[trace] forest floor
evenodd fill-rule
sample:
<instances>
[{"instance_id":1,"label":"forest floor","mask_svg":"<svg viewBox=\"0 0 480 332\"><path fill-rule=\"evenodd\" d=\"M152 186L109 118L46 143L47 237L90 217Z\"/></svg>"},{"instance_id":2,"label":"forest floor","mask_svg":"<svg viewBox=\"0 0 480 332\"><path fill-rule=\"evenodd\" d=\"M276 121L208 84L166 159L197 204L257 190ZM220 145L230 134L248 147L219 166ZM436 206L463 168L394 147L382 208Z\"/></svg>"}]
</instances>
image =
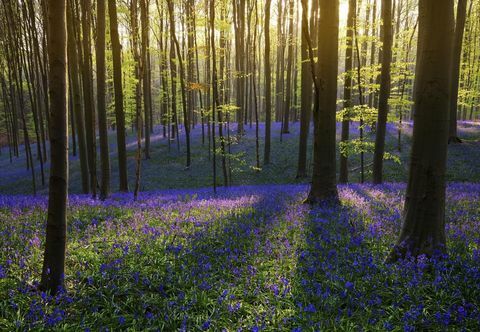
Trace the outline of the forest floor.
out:
<instances>
[{"instance_id":1,"label":"forest floor","mask_svg":"<svg viewBox=\"0 0 480 332\"><path fill-rule=\"evenodd\" d=\"M169 153L166 140L157 131L152 140L152 160L144 161L142 191L137 202L133 202L132 195L115 193L105 201L94 200L89 196L72 194L69 198L66 273L66 290L53 297L37 290L42 261L47 213L47 195L30 196L30 173L23 169L22 159L10 164L4 148L0 161L0 297L0 330L117 331L201 331L358 331L405 331L480 330L480 128L478 124L462 123L459 132L465 143L449 147L446 223L448 255L441 257L408 259L392 264L383 263L400 231L412 127L406 125L402 153L396 152L396 127L389 125L386 150L400 157L401 163L387 161L385 170L387 183L383 185L353 184L338 186L342 205L311 207L301 204L308 191L307 183L295 183L298 136L298 125L293 125L291 133L279 141L279 125L273 128L272 164L259 171L254 170L254 129L248 128L247 134L234 148L234 152L244 151L245 155L236 161L233 188L220 188L217 196L212 193L207 147L201 147L201 128L195 128L192 169L184 170L184 151L177 152L175 143ZM79 192L79 159L73 158L71 165L72 192ZM129 167L133 177L135 146L134 135L129 133ZM114 145L112 140L112 169L116 169ZM351 157L352 169L358 168L358 157ZM351 174L353 180L358 180L359 174L357 170ZM372 156L366 155L368 165Z\"/></svg>"},{"instance_id":2,"label":"forest floor","mask_svg":"<svg viewBox=\"0 0 480 332\"><path fill-rule=\"evenodd\" d=\"M184 132L180 131L180 149L176 140L171 141L169 150L167 139L163 137L161 127L156 128L151 140L151 159L142 161L142 174L141 191L181 188L200 188L212 186L212 167L208 152L208 141L202 146L201 126L197 126L192 132L192 164L190 170L185 170L186 153ZM308 183L310 178L296 179L298 151L299 124L295 123L290 126L290 134L283 135L280 142L280 123L273 124L271 164L263 167L264 124L260 124L260 155L262 168L259 172L255 166L255 127L246 126L246 135L238 142L232 145L232 185L281 184L291 184ZM453 182L480 182L480 123L459 122L459 136L464 140L464 144L453 145L449 147L447 180ZM399 157L400 163L388 159L385 163L384 173L386 182L406 182L407 178L412 129L411 123L406 123L403 128L402 141L402 152L398 152L397 138L398 134L397 124L387 124L386 150L391 154ZM21 156L10 163L7 149L3 148L0 157L0 193L11 194L23 194L32 192L31 171L26 169L26 161L21 146ZM128 171L130 187L133 188L135 178L136 134L128 130L127 144L128 152ZM80 163L78 157L70 157L70 193L81 193ZM115 132L109 134L112 176L112 191L118 190L118 168L116 154ZM350 178L353 183L360 180L359 155L350 156ZM368 152L365 156L366 174L366 181L370 180L373 154ZM36 180L39 193L47 193L47 187L40 184L40 166L36 160ZM352 124L352 138L358 137L357 124ZM221 168L218 161L218 183L223 184ZM374 134L367 130L366 139L373 142ZM312 155L308 156L309 171L311 171ZM337 137L340 141L340 123L337 129ZM32 144L32 151L36 152L36 147ZM236 131L233 127L232 138ZM48 184L48 173L45 180Z\"/></svg>"},{"instance_id":3,"label":"forest floor","mask_svg":"<svg viewBox=\"0 0 480 332\"><path fill-rule=\"evenodd\" d=\"M398 183L379 186L353 184L339 187L342 207L323 206L312 209L302 203L308 191L308 185L271 185L222 188L215 197L210 189L190 190L168 190L141 193L139 202L132 202L131 195L117 194L103 203L85 196L71 196L68 217L68 243L66 267L66 290L53 298L36 290L41 268L47 201L45 196L0 196L0 330L127 331L163 330L168 331L335 331L401 331L479 330L480 326L480 184L450 184L447 191L446 227L448 238L448 257L409 259L393 264L383 262L394 242L400 228L405 185Z\"/></svg>"}]
</instances>

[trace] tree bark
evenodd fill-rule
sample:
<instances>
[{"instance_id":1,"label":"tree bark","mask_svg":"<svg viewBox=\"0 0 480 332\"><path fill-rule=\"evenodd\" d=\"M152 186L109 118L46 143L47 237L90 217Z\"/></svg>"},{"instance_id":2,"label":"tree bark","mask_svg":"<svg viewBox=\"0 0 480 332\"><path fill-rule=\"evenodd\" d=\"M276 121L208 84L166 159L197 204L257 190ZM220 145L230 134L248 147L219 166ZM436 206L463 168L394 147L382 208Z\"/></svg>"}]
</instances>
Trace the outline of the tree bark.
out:
<instances>
[{"instance_id":1,"label":"tree bark","mask_svg":"<svg viewBox=\"0 0 480 332\"><path fill-rule=\"evenodd\" d=\"M344 99L343 108L347 110L352 107L352 87L353 49L354 27L356 23L356 9L357 5L356 0L349 0L349 8L347 20L347 35L346 42L345 65ZM341 154L340 159L340 168L339 183L348 183L348 156ZM342 120L341 142L346 143L349 141L350 117L348 116Z\"/></svg>"},{"instance_id":2,"label":"tree bark","mask_svg":"<svg viewBox=\"0 0 480 332\"><path fill-rule=\"evenodd\" d=\"M464 32L465 28L467 4L467 0L458 0L455 33L452 51L451 79L450 104L449 136L448 143L462 143L457 132L457 116L458 96L460 72L460 65Z\"/></svg>"},{"instance_id":3,"label":"tree bark","mask_svg":"<svg viewBox=\"0 0 480 332\"><path fill-rule=\"evenodd\" d=\"M271 96L272 82L271 69L270 30L270 18L271 0L266 0L265 7L264 31L265 35L265 48L264 61L265 83L265 135L264 158L264 164L267 165L270 163L271 139L272 98Z\"/></svg>"},{"instance_id":4,"label":"tree bark","mask_svg":"<svg viewBox=\"0 0 480 332\"><path fill-rule=\"evenodd\" d=\"M99 130L100 150L101 171L100 194L100 199L106 199L110 193L110 162L108 140L107 120L105 94L105 83L106 79L105 68L105 33L106 29L105 24L105 0L97 0L97 29L96 33L97 37L96 50L97 85L97 105Z\"/></svg>"},{"instance_id":5,"label":"tree bark","mask_svg":"<svg viewBox=\"0 0 480 332\"><path fill-rule=\"evenodd\" d=\"M319 0L320 17L318 31L318 75L316 85L316 90L315 99L316 106L313 113L314 119L314 154L312 184L307 200L308 203L315 204L324 201L338 202L338 193L336 185L336 103L337 91L338 57L339 11L339 5L337 0Z\"/></svg>"},{"instance_id":6,"label":"tree bark","mask_svg":"<svg viewBox=\"0 0 480 332\"><path fill-rule=\"evenodd\" d=\"M421 47L417 61L420 69L415 78L416 90L413 136L409 176L404 209L404 221L400 237L386 261L391 262L409 255L416 257L423 254L430 256L446 251L445 220L445 179L449 122L449 96L450 92L452 55L451 48L454 31L454 0L419 0L419 43Z\"/></svg>"},{"instance_id":7,"label":"tree bark","mask_svg":"<svg viewBox=\"0 0 480 332\"><path fill-rule=\"evenodd\" d=\"M383 23L382 28L382 42L383 46L382 53L382 63L378 113L376 130L376 134L373 169L373 184L381 184L383 181L383 164L385 149L386 126L389 109L388 101L390 96L391 78L392 46L393 41L392 24L392 0L382 0L382 19Z\"/></svg>"},{"instance_id":8,"label":"tree bark","mask_svg":"<svg viewBox=\"0 0 480 332\"><path fill-rule=\"evenodd\" d=\"M126 147L125 114L124 115L122 80L121 55L121 45L119 39L117 17L116 0L108 0L108 7L110 22L110 29L113 63L113 72L115 103L115 111L117 140L118 160L119 170L119 190L123 192L128 192L127 158Z\"/></svg>"},{"instance_id":9,"label":"tree bark","mask_svg":"<svg viewBox=\"0 0 480 332\"><path fill-rule=\"evenodd\" d=\"M63 287L64 281L66 238L66 226L68 182L68 127L66 66L67 66L66 50L67 42L66 13L66 0L48 0L48 45L50 116L50 147L51 163L49 185L49 192L48 213L45 250L42 271L41 288L53 294Z\"/></svg>"}]
</instances>

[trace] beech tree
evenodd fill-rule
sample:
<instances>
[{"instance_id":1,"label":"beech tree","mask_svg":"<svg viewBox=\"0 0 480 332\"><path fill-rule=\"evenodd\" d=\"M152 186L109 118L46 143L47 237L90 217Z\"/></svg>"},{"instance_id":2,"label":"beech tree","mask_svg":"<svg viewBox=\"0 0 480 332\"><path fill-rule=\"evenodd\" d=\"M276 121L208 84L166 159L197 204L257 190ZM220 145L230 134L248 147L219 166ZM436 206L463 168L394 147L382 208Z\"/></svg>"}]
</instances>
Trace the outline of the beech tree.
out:
<instances>
[{"instance_id":1,"label":"beech tree","mask_svg":"<svg viewBox=\"0 0 480 332\"><path fill-rule=\"evenodd\" d=\"M393 43L392 8L392 0L382 0L382 41L383 46L382 51L382 65L380 83L379 101L378 108L378 114L376 126L376 135L373 168L373 184L379 184L383 182L383 164L385 149L385 143L387 119L389 110L389 106L388 104L390 95L391 79L392 44Z\"/></svg>"},{"instance_id":2,"label":"beech tree","mask_svg":"<svg viewBox=\"0 0 480 332\"><path fill-rule=\"evenodd\" d=\"M408 183L405 201L403 226L398 240L387 261L394 261L409 254L415 256L423 254L431 256L438 252L444 252L446 248L445 223L445 181L448 135L449 135L449 98L450 94L452 53L451 49L454 32L454 0L419 0L419 44L421 48L418 53L415 81L416 88L413 138Z\"/></svg>"},{"instance_id":3,"label":"beech tree","mask_svg":"<svg viewBox=\"0 0 480 332\"><path fill-rule=\"evenodd\" d=\"M67 204L68 184L68 123L67 100L67 39L66 16L66 0L48 0L48 55L49 73L48 77L50 105L49 113L50 152L51 163L49 185L48 213L44 257L42 271L41 288L53 294L63 287L64 279L66 240Z\"/></svg>"},{"instance_id":4,"label":"beech tree","mask_svg":"<svg viewBox=\"0 0 480 332\"><path fill-rule=\"evenodd\" d=\"M467 6L467 0L458 0L454 41L452 51L451 80L452 78L450 96L450 114L449 137L449 143L462 143L461 139L458 137L457 128L458 99L461 58L466 18Z\"/></svg>"},{"instance_id":5,"label":"beech tree","mask_svg":"<svg viewBox=\"0 0 480 332\"><path fill-rule=\"evenodd\" d=\"M270 18L271 0L266 0L265 7L264 29L265 39L264 69L265 75L264 74L265 86L265 135L264 158L264 164L270 164L271 139L271 128L272 106L272 98L271 94L272 84L271 65L270 44Z\"/></svg>"},{"instance_id":6,"label":"beech tree","mask_svg":"<svg viewBox=\"0 0 480 332\"><path fill-rule=\"evenodd\" d=\"M105 0L97 0L97 27L96 34L97 38L96 43L96 58L97 80L97 106L99 130L100 150L101 175L100 190L100 198L105 199L109 196L110 190L110 162L108 140L107 117L105 96L106 92L105 53L105 33L106 29L105 24Z\"/></svg>"},{"instance_id":7,"label":"beech tree","mask_svg":"<svg viewBox=\"0 0 480 332\"><path fill-rule=\"evenodd\" d=\"M353 74L352 70L353 66L353 43L356 15L357 5L356 0L349 0L349 7L347 21L347 27L345 61L345 74L344 89L343 104L344 110L348 111L352 106L352 78ZM341 153L340 160L340 168L339 183L348 183L348 157L345 153ZM342 122L341 143L347 143L349 139L350 123L350 118L348 115L343 118Z\"/></svg>"},{"instance_id":8,"label":"beech tree","mask_svg":"<svg viewBox=\"0 0 480 332\"><path fill-rule=\"evenodd\" d=\"M339 4L337 0L319 0L320 15L318 27L318 75L312 65L312 73L315 85L315 104L313 112L314 126L313 170L312 183L307 202L313 204L327 200L338 201L338 194L336 183L336 107L338 62Z\"/></svg>"},{"instance_id":9,"label":"beech tree","mask_svg":"<svg viewBox=\"0 0 480 332\"><path fill-rule=\"evenodd\" d=\"M126 147L125 114L124 114L122 78L121 57L121 48L118 31L116 0L108 0L108 8L110 23L110 32L112 48L113 66L114 93L115 95L115 113L116 125L118 158L119 178L119 191L128 192L127 158Z\"/></svg>"}]
</instances>

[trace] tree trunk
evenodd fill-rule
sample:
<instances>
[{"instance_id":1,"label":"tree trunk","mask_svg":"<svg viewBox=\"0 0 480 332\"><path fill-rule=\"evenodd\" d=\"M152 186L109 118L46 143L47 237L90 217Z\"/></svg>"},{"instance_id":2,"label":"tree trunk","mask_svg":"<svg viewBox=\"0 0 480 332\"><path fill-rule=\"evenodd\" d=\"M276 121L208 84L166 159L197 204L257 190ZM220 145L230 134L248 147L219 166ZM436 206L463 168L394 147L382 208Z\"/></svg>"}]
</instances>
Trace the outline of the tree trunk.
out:
<instances>
[{"instance_id":1,"label":"tree trunk","mask_svg":"<svg viewBox=\"0 0 480 332\"><path fill-rule=\"evenodd\" d=\"M145 134L145 145L144 149L145 159L150 159L150 124L152 120L150 116L151 114L151 108L150 110L151 102L150 98L151 96L150 67L149 55L147 47L149 43L149 21L148 8L149 0L140 0L141 16L141 34L142 38L141 55L142 59L141 63L142 69L143 91L144 104Z\"/></svg>"},{"instance_id":2,"label":"tree trunk","mask_svg":"<svg viewBox=\"0 0 480 332\"><path fill-rule=\"evenodd\" d=\"M264 164L267 165L270 163L271 139L271 128L272 106L271 88L272 82L271 70L270 31L270 16L271 0L266 0L265 7L264 31L265 35L265 48L264 61L265 83L265 135L264 158Z\"/></svg>"},{"instance_id":3,"label":"tree trunk","mask_svg":"<svg viewBox=\"0 0 480 332\"><path fill-rule=\"evenodd\" d=\"M116 120L117 142L119 173L119 190L123 192L128 192L127 158L126 145L125 118L123 102L122 76L121 59L121 47L119 39L117 17L116 0L108 0L108 7L110 22L110 29L113 63L113 76L115 100L115 116Z\"/></svg>"},{"instance_id":4,"label":"tree trunk","mask_svg":"<svg viewBox=\"0 0 480 332\"><path fill-rule=\"evenodd\" d=\"M68 63L70 75L70 80L72 87L72 97L76 127L77 131L78 151L80 161L80 165L82 185L82 191L85 195L89 193L89 184L88 165L86 143L84 119L81 102L81 94L79 81L78 62L74 28L73 23L74 18L73 13L73 4L71 0L68 1L67 16L68 44Z\"/></svg>"},{"instance_id":5,"label":"tree trunk","mask_svg":"<svg viewBox=\"0 0 480 332\"><path fill-rule=\"evenodd\" d=\"M445 179L449 122L449 95L451 91L451 63L452 55L451 48L454 31L454 0L419 0L419 43L421 47L417 61L421 71L416 74L416 91L413 136L409 177L404 210L404 221L401 233L396 245L387 260L391 262L408 255L417 256L424 254L429 256L445 251L446 242L445 229Z\"/></svg>"},{"instance_id":6,"label":"tree trunk","mask_svg":"<svg viewBox=\"0 0 480 332\"><path fill-rule=\"evenodd\" d=\"M107 120L105 94L105 83L106 79L105 68L105 33L106 29L105 24L105 0L97 0L97 29L96 33L97 37L96 52L97 84L97 101L98 117L99 131L100 149L101 171L100 194L100 199L106 199L110 193L110 162L108 140Z\"/></svg>"},{"instance_id":7,"label":"tree trunk","mask_svg":"<svg viewBox=\"0 0 480 332\"><path fill-rule=\"evenodd\" d=\"M287 66L286 71L287 71L286 93L284 106L283 119L282 133L287 134L289 133L290 109L290 105L292 92L292 67L294 55L294 49L293 44L295 43L294 38L293 30L294 26L293 22L294 10L294 0L289 0L289 31L287 40L288 46L288 55Z\"/></svg>"},{"instance_id":8,"label":"tree trunk","mask_svg":"<svg viewBox=\"0 0 480 332\"><path fill-rule=\"evenodd\" d=\"M392 0L382 0L382 19L383 23L382 30L382 42L383 46L382 55L382 63L379 102L376 132L373 169L373 184L381 184L383 181L383 162L385 150L385 143L387 119L389 110L388 102L390 95L391 79L392 45L393 40L392 25Z\"/></svg>"},{"instance_id":9,"label":"tree trunk","mask_svg":"<svg viewBox=\"0 0 480 332\"><path fill-rule=\"evenodd\" d=\"M345 65L345 69L344 98L344 110L347 110L352 107L352 87L353 49L354 27L356 23L356 9L357 5L356 0L349 0L349 8L347 20L347 35L346 42ZM340 160L340 168L339 183L348 183L348 156L341 153ZM347 115L342 122L341 142L346 143L349 141L350 117Z\"/></svg>"},{"instance_id":10,"label":"tree trunk","mask_svg":"<svg viewBox=\"0 0 480 332\"><path fill-rule=\"evenodd\" d=\"M83 53L82 79L83 87L84 110L85 114L85 123L87 154L90 178L90 189L93 197L96 197L97 187L96 160L96 139L95 112L93 100L92 77L91 46L91 0L81 0L82 14L82 31Z\"/></svg>"},{"instance_id":11,"label":"tree trunk","mask_svg":"<svg viewBox=\"0 0 480 332\"><path fill-rule=\"evenodd\" d=\"M337 91L338 57L339 11L339 5L337 0L319 0L320 16L318 31L318 76L316 80L315 108L313 113L314 117L314 154L312 184L307 200L311 204L327 201L338 202L338 193L336 185L336 103Z\"/></svg>"},{"instance_id":12,"label":"tree trunk","mask_svg":"<svg viewBox=\"0 0 480 332\"><path fill-rule=\"evenodd\" d=\"M450 103L449 137L448 142L451 143L461 143L457 133L457 117L458 95L460 71L460 65L464 32L466 19L467 0L458 0L456 23L454 41L452 51L451 80Z\"/></svg>"},{"instance_id":13,"label":"tree trunk","mask_svg":"<svg viewBox=\"0 0 480 332\"><path fill-rule=\"evenodd\" d=\"M48 59L49 65L50 129L51 163L49 185L49 191L48 214L44 258L42 272L41 288L53 294L63 287L65 262L66 238L66 227L68 180L68 127L66 66L67 66L66 50L67 42L66 19L66 0L48 0Z\"/></svg>"}]
</instances>

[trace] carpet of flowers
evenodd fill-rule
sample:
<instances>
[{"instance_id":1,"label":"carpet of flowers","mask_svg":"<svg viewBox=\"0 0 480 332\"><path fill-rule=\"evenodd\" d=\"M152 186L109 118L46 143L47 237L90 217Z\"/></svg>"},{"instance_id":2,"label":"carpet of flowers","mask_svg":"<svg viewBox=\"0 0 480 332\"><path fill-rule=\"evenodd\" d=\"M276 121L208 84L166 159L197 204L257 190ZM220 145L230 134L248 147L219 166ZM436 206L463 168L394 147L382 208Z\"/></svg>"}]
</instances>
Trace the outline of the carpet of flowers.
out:
<instances>
[{"instance_id":1,"label":"carpet of flowers","mask_svg":"<svg viewBox=\"0 0 480 332\"><path fill-rule=\"evenodd\" d=\"M399 231L405 185L387 184L382 186L352 185L339 187L342 207L325 206L312 209L302 203L308 188L303 185L237 187L220 191L215 197L210 189L165 191L142 193L139 202L132 202L131 196L116 194L106 202L95 201L85 196L71 196L69 209L66 289L54 297L36 290L41 267L47 197L0 196L0 330L46 329L91 331L150 330L272 331L371 330L437 330L452 329L479 330L480 323L480 184L451 184L448 189L447 226L449 252L447 257L411 259L388 265L382 263Z\"/></svg>"}]
</instances>

